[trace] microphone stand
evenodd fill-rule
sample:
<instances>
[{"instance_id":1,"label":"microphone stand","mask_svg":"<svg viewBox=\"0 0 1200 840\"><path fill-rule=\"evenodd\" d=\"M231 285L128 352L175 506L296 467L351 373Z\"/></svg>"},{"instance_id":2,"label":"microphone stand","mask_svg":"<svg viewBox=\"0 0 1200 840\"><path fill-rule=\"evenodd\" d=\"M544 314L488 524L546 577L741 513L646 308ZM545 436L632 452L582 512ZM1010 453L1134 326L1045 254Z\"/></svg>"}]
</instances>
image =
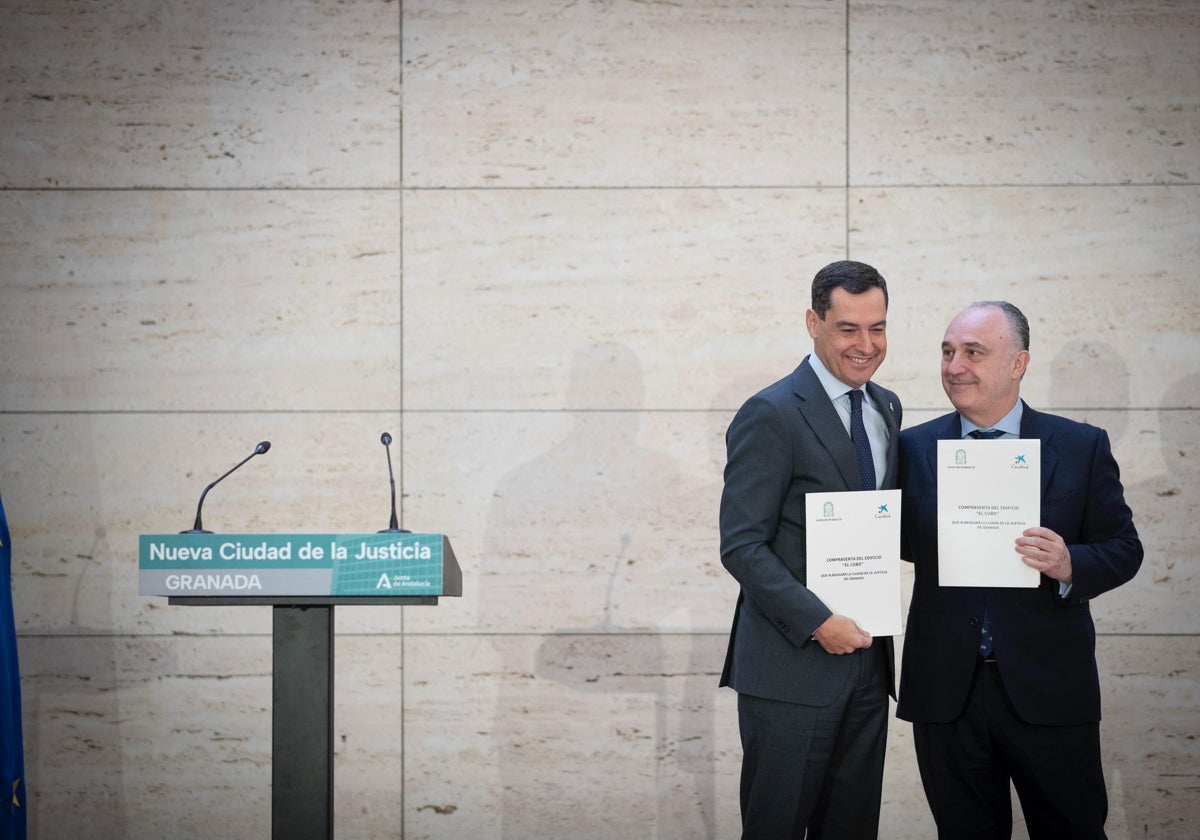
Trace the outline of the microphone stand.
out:
<instances>
[{"instance_id":1,"label":"microphone stand","mask_svg":"<svg viewBox=\"0 0 1200 840\"><path fill-rule=\"evenodd\" d=\"M389 433L385 432L381 436L381 442L385 447L387 457L391 495L391 510L389 528L378 531L377 533L412 533L408 530L399 528L398 522L396 502L396 489L390 454L390 445L392 438Z\"/></svg>"},{"instance_id":2,"label":"microphone stand","mask_svg":"<svg viewBox=\"0 0 1200 840\"><path fill-rule=\"evenodd\" d=\"M252 453L221 476L206 486L203 491L198 502L196 515L193 528L189 530L181 531L180 534L208 534L213 532L203 529L201 518L201 510L206 496L210 489L255 456L267 452L270 447L270 441L263 441L257 445Z\"/></svg>"}]
</instances>

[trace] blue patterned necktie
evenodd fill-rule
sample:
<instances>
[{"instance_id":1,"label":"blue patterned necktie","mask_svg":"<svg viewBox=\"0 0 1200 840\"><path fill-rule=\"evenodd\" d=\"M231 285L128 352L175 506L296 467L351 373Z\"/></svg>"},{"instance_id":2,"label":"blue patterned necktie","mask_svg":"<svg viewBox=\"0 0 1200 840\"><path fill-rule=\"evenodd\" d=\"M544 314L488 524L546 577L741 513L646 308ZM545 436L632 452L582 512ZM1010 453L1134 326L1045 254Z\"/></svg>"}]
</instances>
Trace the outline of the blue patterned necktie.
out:
<instances>
[{"instance_id":1,"label":"blue patterned necktie","mask_svg":"<svg viewBox=\"0 0 1200 840\"><path fill-rule=\"evenodd\" d=\"M864 424L862 406L863 394L861 390L855 389L848 392L851 405L851 421L850 426L851 438L856 450L863 490L876 490L877 486L874 463L870 443Z\"/></svg>"},{"instance_id":2,"label":"blue patterned necktie","mask_svg":"<svg viewBox=\"0 0 1200 840\"><path fill-rule=\"evenodd\" d=\"M994 641L989 619L985 613L981 628L980 657L986 660L993 656L994 646ZM998 429L991 429L987 430L975 429L967 434L974 439L997 439L1005 433Z\"/></svg>"}]
</instances>

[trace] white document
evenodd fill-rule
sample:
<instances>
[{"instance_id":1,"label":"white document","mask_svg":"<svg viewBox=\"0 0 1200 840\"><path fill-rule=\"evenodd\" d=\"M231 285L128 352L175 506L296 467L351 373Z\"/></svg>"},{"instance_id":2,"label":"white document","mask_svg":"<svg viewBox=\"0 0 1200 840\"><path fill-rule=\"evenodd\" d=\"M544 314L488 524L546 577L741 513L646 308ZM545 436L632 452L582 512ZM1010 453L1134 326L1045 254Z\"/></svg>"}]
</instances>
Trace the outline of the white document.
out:
<instances>
[{"instance_id":1,"label":"white document","mask_svg":"<svg viewBox=\"0 0 1200 840\"><path fill-rule=\"evenodd\" d=\"M899 490L806 493L806 517L807 585L834 613L850 617L865 631L874 637L902 635L900 553L900 514L901 494Z\"/></svg>"},{"instance_id":2,"label":"white document","mask_svg":"<svg viewBox=\"0 0 1200 840\"><path fill-rule=\"evenodd\" d=\"M1040 439L1007 439L985 440L938 440L937 457L939 581L941 586L963 586L1033 588L1039 585L1040 573L1025 564L1015 549L1015 541L1025 529L1040 525Z\"/></svg>"}]
</instances>

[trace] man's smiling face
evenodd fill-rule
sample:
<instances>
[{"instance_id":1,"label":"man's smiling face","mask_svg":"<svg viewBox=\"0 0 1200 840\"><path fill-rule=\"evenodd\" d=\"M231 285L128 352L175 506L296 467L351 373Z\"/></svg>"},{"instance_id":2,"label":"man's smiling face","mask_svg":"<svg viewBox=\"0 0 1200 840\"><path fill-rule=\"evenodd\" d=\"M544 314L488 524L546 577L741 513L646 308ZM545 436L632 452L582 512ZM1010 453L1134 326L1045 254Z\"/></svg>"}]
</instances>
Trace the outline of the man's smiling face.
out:
<instances>
[{"instance_id":1,"label":"man's smiling face","mask_svg":"<svg viewBox=\"0 0 1200 840\"><path fill-rule=\"evenodd\" d=\"M814 352L829 372L849 387L857 388L869 381L886 356L886 326L887 304L883 291L879 288L872 288L860 294L852 294L841 288L834 288L831 297L831 305L823 320L811 308L806 315L806 325L814 343Z\"/></svg>"},{"instance_id":2,"label":"man's smiling face","mask_svg":"<svg viewBox=\"0 0 1200 840\"><path fill-rule=\"evenodd\" d=\"M1002 310L992 307L976 306L967 308L953 319L947 328L942 344L941 374L944 389L954 407L967 419L984 428L991 427L1013 408L1019 397L1020 383L1029 362L1030 354L1018 346L1012 329Z\"/></svg>"}]
</instances>

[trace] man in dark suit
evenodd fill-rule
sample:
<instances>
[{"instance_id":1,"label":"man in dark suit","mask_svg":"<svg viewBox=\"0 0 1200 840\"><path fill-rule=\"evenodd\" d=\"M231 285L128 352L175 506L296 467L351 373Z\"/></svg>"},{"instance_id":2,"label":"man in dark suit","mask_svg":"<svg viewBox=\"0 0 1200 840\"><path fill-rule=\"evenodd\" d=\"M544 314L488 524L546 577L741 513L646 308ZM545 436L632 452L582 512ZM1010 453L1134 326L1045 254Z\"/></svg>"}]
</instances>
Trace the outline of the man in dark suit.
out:
<instances>
[{"instance_id":1,"label":"man in dark suit","mask_svg":"<svg viewBox=\"0 0 1200 840\"><path fill-rule=\"evenodd\" d=\"M887 286L877 270L862 263L841 260L822 269L814 279L806 324L815 348L792 373L749 399L738 411L726 434L728 456L720 513L721 561L741 586L721 683L737 690L742 753L741 806L744 838L871 838L877 837L889 700L895 674L891 638L873 640L851 617L835 614L806 587L806 493L896 488L898 464L895 444L901 421L901 403L895 394L869 381L886 355Z\"/></svg>"},{"instance_id":2,"label":"man in dark suit","mask_svg":"<svg viewBox=\"0 0 1200 840\"><path fill-rule=\"evenodd\" d=\"M1029 325L1023 313L1009 302L988 301L972 304L952 320L942 341L942 385L957 411L900 433L903 557L915 563L915 581L903 651L898 716L912 722L920 774L940 838L1009 838L1012 830L1010 781L1016 788L1031 838L1103 838L1108 806L1099 746L1100 692L1089 600L1131 579L1144 554L1127 505L1107 434L1101 429L1033 410L1019 398L1020 383L1029 362ZM939 585L937 503L937 440L969 437L1037 439L1041 441L1041 526L1028 528L1015 541L1015 554L994 561L1023 562L1041 573L1038 588L943 587Z\"/></svg>"}]
</instances>

